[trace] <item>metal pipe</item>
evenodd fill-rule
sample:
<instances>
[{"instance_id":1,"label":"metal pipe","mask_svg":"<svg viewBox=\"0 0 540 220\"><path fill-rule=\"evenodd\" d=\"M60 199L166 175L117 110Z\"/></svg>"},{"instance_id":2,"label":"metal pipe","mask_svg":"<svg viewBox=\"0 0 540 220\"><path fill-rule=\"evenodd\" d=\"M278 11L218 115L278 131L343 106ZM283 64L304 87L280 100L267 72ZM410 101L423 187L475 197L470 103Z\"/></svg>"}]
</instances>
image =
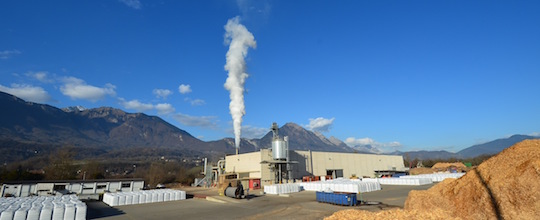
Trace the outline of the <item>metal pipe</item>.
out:
<instances>
[{"instance_id":1,"label":"metal pipe","mask_svg":"<svg viewBox=\"0 0 540 220\"><path fill-rule=\"evenodd\" d=\"M287 180L291 180L293 179L292 174L292 170L290 162L290 158L289 153L290 155L289 148L288 136L285 136L284 139L286 151L286 159L287 165L286 163L287 175Z\"/></svg>"},{"instance_id":2,"label":"metal pipe","mask_svg":"<svg viewBox=\"0 0 540 220\"><path fill-rule=\"evenodd\" d=\"M227 161L223 160L218 160L217 164L218 170L218 171L220 175L224 173L224 172L222 172L222 168L223 166L223 171L224 171L225 167L224 168L224 164L222 165L221 163L225 163Z\"/></svg>"},{"instance_id":3,"label":"metal pipe","mask_svg":"<svg viewBox=\"0 0 540 220\"><path fill-rule=\"evenodd\" d=\"M216 186L219 182L218 181L218 170L213 170L213 172L215 176L214 180L214 184L216 184Z\"/></svg>"},{"instance_id":4,"label":"metal pipe","mask_svg":"<svg viewBox=\"0 0 540 220\"><path fill-rule=\"evenodd\" d=\"M312 152L313 151L309 150L310 158L310 162L311 172L312 176L315 176L313 168L313 159Z\"/></svg>"},{"instance_id":5,"label":"metal pipe","mask_svg":"<svg viewBox=\"0 0 540 220\"><path fill-rule=\"evenodd\" d=\"M203 174L206 175L207 167L207 158L204 158L204 167Z\"/></svg>"}]
</instances>

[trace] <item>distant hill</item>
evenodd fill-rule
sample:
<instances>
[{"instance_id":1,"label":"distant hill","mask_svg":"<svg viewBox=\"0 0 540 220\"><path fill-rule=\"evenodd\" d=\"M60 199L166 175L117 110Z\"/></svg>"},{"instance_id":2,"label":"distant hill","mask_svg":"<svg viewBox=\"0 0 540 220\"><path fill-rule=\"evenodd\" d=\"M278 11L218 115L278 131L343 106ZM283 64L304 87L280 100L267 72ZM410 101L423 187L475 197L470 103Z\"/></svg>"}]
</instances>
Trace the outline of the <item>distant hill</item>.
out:
<instances>
[{"instance_id":1,"label":"distant hill","mask_svg":"<svg viewBox=\"0 0 540 220\"><path fill-rule=\"evenodd\" d=\"M80 149L77 157L118 158L145 159L146 157L161 156L185 157L196 156L216 158L235 153L234 138L229 138L205 142L194 137L186 131L176 127L156 116L151 116L141 113L127 113L119 109L105 107L89 109L79 106L60 109L49 105L27 102L12 95L0 91L0 150L0 162L16 161L49 153L62 146L70 146ZM291 150L305 150L339 152L373 153L380 154L380 150L372 146L356 146L352 148L340 140L334 137L326 138L323 134L307 130L295 123L288 123L279 128L279 136L289 136L289 146ZM397 155L407 155L412 159L416 158L423 159L472 157L484 154L494 154L520 141L539 137L520 135L515 135L509 138L501 139L467 148L457 153L439 151L393 152ZM259 139L241 139L239 153L258 151L263 148L271 148L272 134L269 128L268 134Z\"/></svg>"},{"instance_id":2,"label":"distant hill","mask_svg":"<svg viewBox=\"0 0 540 220\"><path fill-rule=\"evenodd\" d=\"M509 147L517 143L527 139L539 139L540 137L536 136L520 135L514 135L508 138L503 138L492 141L486 143L475 145L457 152L460 155L464 157L474 157L486 154L490 154L491 155L496 154Z\"/></svg>"},{"instance_id":3,"label":"distant hill","mask_svg":"<svg viewBox=\"0 0 540 220\"><path fill-rule=\"evenodd\" d=\"M208 144L194 137L185 131L174 126L155 116L150 116L140 113L127 113L122 110L106 107L92 109L72 108L62 110L52 106L27 102L14 96L4 93L0 93L0 141L0 151L5 153L0 159L8 160L12 159L14 155L7 152L18 150L14 146L24 147L25 151L31 151L38 146L42 153L50 152L61 146L69 146L84 149L83 153L91 151L101 155L105 151L117 151L121 149L125 154L141 152L139 148L160 149L155 151L166 153L175 152L179 154L186 154L190 155L211 152ZM136 149L136 152L127 151Z\"/></svg>"},{"instance_id":4,"label":"distant hill","mask_svg":"<svg viewBox=\"0 0 540 220\"><path fill-rule=\"evenodd\" d=\"M289 149L294 150L308 150L319 151L342 152L353 152L352 149L342 142L338 141L334 138L330 140L324 137L322 134L313 132L305 129L302 127L294 123L288 123L279 128L279 134L281 137L288 136L289 138ZM273 136L272 132L269 132L258 141L259 147L264 148L270 148Z\"/></svg>"},{"instance_id":5,"label":"distant hill","mask_svg":"<svg viewBox=\"0 0 540 220\"><path fill-rule=\"evenodd\" d=\"M207 142L199 140L187 132L172 125L158 117L139 113L127 113L118 109L107 107L88 109L79 106L60 109L49 105L27 102L12 95L0 92L0 126L0 161L7 161L19 160L40 154L49 153L62 146L70 146L80 149L79 157L115 157L144 158L144 156L157 156L161 155L174 156L220 156L235 153L234 139L230 138ZM280 128L280 135L290 136L290 149L351 152L350 148L342 142L334 138L326 139L323 135L309 131L294 123L288 123ZM261 139L242 139L240 146L240 153L252 152L264 148L271 148L271 131Z\"/></svg>"},{"instance_id":6,"label":"distant hill","mask_svg":"<svg viewBox=\"0 0 540 220\"><path fill-rule=\"evenodd\" d=\"M417 159L423 160L432 159L443 159L458 158L462 158L462 156L458 154L442 150L443 151L416 151L400 152L398 151L391 154L400 155L401 155L406 159L408 158L412 160Z\"/></svg>"}]
</instances>

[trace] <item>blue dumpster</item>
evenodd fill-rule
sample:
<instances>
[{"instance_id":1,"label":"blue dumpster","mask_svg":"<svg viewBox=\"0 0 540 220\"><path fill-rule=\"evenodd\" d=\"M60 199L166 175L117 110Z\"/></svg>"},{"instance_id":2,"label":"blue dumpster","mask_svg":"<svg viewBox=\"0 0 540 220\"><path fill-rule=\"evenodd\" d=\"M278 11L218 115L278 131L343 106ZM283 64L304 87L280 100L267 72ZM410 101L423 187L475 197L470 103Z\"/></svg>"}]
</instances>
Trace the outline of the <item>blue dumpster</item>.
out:
<instances>
[{"instance_id":1,"label":"blue dumpster","mask_svg":"<svg viewBox=\"0 0 540 220\"><path fill-rule=\"evenodd\" d=\"M357 197L355 193L344 193L324 192L316 192L316 200L319 202L328 203L337 205L350 206L356 206L357 204Z\"/></svg>"}]
</instances>

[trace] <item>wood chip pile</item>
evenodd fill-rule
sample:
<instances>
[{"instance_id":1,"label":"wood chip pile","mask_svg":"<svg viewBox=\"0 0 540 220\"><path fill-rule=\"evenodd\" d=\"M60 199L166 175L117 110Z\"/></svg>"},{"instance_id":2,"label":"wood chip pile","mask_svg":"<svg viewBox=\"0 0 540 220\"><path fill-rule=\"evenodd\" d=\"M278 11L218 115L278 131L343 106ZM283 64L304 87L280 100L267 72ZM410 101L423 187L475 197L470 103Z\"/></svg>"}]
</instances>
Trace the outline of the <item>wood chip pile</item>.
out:
<instances>
[{"instance_id":1,"label":"wood chip pile","mask_svg":"<svg viewBox=\"0 0 540 220\"><path fill-rule=\"evenodd\" d=\"M446 171L452 168L458 169L456 170L459 172L468 170L467 169L467 168L462 162L448 163L443 162L439 162L432 166L431 169L435 171Z\"/></svg>"},{"instance_id":2,"label":"wood chip pile","mask_svg":"<svg viewBox=\"0 0 540 220\"><path fill-rule=\"evenodd\" d=\"M325 219L537 219L540 214L540 140L525 140L505 150L481 164L459 179L448 179L424 191L411 191L405 204L405 208L378 212L373 212L354 210L346 210L337 212Z\"/></svg>"},{"instance_id":3,"label":"wood chip pile","mask_svg":"<svg viewBox=\"0 0 540 220\"><path fill-rule=\"evenodd\" d=\"M409 174L410 172L410 175L428 174L434 173L432 169L430 168L425 167L421 167L419 168L414 168L410 169Z\"/></svg>"}]
</instances>

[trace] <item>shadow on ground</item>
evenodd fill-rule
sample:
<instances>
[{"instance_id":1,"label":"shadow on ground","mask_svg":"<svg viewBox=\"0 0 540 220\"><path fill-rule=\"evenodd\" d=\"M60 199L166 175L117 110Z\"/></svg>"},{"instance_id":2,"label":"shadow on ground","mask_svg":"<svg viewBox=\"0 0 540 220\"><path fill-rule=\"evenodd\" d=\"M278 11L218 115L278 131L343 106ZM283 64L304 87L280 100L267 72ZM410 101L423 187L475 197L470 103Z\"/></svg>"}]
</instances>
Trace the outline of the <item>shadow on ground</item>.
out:
<instances>
[{"instance_id":1,"label":"shadow on ground","mask_svg":"<svg viewBox=\"0 0 540 220\"><path fill-rule=\"evenodd\" d=\"M87 219L94 219L108 217L120 215L126 214L124 212L118 209L109 206L101 201L95 200L87 200L85 202L87 206Z\"/></svg>"}]
</instances>

